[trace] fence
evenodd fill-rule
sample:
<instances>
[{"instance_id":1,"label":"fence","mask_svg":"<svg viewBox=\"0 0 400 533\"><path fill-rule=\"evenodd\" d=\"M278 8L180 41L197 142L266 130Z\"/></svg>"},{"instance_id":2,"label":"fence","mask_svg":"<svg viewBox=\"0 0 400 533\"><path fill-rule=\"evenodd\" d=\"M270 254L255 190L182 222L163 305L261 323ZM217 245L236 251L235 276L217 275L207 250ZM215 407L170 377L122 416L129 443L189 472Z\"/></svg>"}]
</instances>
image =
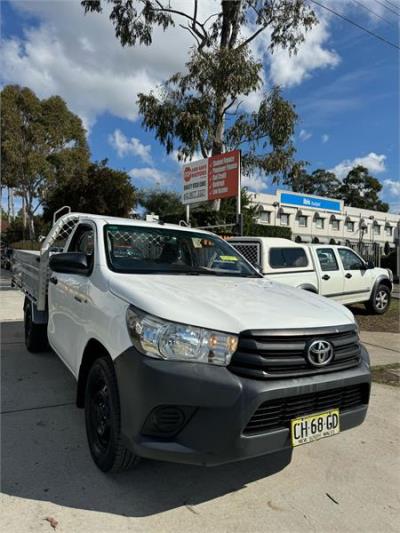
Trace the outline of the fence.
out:
<instances>
[{"instance_id":1,"label":"fence","mask_svg":"<svg viewBox=\"0 0 400 533\"><path fill-rule=\"evenodd\" d=\"M370 243L359 242L347 244L354 250L366 261L372 261L376 267L381 267L382 250L381 246L377 243Z\"/></svg>"}]
</instances>

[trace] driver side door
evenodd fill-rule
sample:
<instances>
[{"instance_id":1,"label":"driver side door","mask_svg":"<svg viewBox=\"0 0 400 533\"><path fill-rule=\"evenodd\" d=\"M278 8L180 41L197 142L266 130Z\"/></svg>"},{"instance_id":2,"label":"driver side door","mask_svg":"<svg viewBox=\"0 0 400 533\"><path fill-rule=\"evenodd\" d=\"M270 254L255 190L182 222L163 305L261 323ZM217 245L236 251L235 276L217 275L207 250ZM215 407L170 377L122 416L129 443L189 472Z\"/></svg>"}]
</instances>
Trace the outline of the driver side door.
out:
<instances>
[{"instance_id":1,"label":"driver side door","mask_svg":"<svg viewBox=\"0 0 400 533\"><path fill-rule=\"evenodd\" d=\"M94 252L95 232L93 227L86 223L78 225L66 252L81 252L86 254L90 268L89 275L66 273L52 273L49 285L49 326L48 330L50 343L60 357L75 375L77 375L79 357L78 348L82 343L82 335L84 335L84 325L87 313L88 295L88 287L94 263Z\"/></svg>"}]
</instances>

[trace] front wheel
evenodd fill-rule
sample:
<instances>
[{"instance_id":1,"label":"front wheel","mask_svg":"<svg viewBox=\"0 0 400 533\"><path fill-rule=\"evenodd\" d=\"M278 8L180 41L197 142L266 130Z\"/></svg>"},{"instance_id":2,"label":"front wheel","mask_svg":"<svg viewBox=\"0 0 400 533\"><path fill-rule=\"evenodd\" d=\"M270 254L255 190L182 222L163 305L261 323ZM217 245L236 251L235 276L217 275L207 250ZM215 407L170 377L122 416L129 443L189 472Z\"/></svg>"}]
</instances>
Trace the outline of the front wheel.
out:
<instances>
[{"instance_id":1,"label":"front wheel","mask_svg":"<svg viewBox=\"0 0 400 533\"><path fill-rule=\"evenodd\" d=\"M104 472L119 472L131 468L138 462L139 458L126 448L122 443L119 396L116 377L112 363L108 357L100 357L93 364L89 372L86 384L85 397L85 417L88 442L92 457L96 465Z\"/></svg>"},{"instance_id":2,"label":"front wheel","mask_svg":"<svg viewBox=\"0 0 400 533\"><path fill-rule=\"evenodd\" d=\"M24 312L24 320L25 340L25 344L28 351L34 353L48 351L49 348L47 336L47 324L38 324L33 322L32 305L30 301L25 305Z\"/></svg>"},{"instance_id":3,"label":"front wheel","mask_svg":"<svg viewBox=\"0 0 400 533\"><path fill-rule=\"evenodd\" d=\"M384 314L389 307L391 296L391 292L389 288L385 285L379 285L372 295L368 303L366 304L367 310L374 314Z\"/></svg>"}]
</instances>

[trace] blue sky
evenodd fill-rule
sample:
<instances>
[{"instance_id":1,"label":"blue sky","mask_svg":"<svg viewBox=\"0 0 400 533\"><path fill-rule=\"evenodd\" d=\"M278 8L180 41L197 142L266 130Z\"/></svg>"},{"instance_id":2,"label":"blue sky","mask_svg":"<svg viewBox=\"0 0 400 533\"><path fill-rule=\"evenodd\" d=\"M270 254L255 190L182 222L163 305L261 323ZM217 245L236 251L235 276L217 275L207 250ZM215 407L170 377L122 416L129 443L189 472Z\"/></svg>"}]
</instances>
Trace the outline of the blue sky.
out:
<instances>
[{"instance_id":1,"label":"blue sky","mask_svg":"<svg viewBox=\"0 0 400 533\"><path fill-rule=\"evenodd\" d=\"M84 16L78 0L48 2L20 0L2 3L2 49L1 84L14 83L29 86L42 98L58 93L66 100L70 108L81 116L88 130L88 138L93 160L108 158L111 166L126 170L137 187L159 186L180 190L180 166L173 155L167 156L152 134L142 129L135 104L138 91L148 92L174 72L183 68L187 50L191 43L190 38L178 28L166 33L155 31L153 46L149 48L123 49L115 38L110 23L105 15ZM334 169L341 178L356 163L364 164L383 184L383 198L390 202L392 211L400 212L399 151L399 51L325 11L320 12L320 25L311 32L296 57L289 57L285 51L279 50L272 57L267 51L268 35L264 34L255 44L253 52L264 64L264 90L276 83L280 84L286 97L295 104L299 117L295 140L297 158L310 161L310 169L321 168ZM398 26L400 22L400 1L390 0L399 6L390 10L391 4L374 0L360 0L364 8L352 0L320 0L326 5L389 40L398 44ZM267 176L258 175L248 177L245 182L251 189L266 192L274 190ZM204 18L215 9L215 0L201 0ZM250 110L256 105L261 93L256 93L246 100L245 105Z\"/></svg>"}]
</instances>

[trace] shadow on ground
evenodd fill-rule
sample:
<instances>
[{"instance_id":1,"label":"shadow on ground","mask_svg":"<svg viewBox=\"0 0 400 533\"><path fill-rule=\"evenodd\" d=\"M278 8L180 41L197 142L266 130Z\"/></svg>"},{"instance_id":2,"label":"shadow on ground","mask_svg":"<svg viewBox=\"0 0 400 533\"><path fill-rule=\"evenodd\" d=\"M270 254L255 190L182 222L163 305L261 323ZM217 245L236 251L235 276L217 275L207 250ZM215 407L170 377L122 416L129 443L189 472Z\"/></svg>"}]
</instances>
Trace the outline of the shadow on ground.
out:
<instances>
[{"instance_id":1,"label":"shadow on ground","mask_svg":"<svg viewBox=\"0 0 400 533\"><path fill-rule=\"evenodd\" d=\"M275 474L290 462L290 452L213 468L206 468L143 460L135 470L116 475L105 475L98 470L91 460L86 442L83 412L74 406L75 386L73 378L55 355L51 353L33 355L27 352L23 343L23 322L2 323L2 426L1 437L2 491L10 495L55 503L64 506L128 516L147 516L183 506L193 506L245 488L247 484L261 478Z\"/></svg>"}]
</instances>

